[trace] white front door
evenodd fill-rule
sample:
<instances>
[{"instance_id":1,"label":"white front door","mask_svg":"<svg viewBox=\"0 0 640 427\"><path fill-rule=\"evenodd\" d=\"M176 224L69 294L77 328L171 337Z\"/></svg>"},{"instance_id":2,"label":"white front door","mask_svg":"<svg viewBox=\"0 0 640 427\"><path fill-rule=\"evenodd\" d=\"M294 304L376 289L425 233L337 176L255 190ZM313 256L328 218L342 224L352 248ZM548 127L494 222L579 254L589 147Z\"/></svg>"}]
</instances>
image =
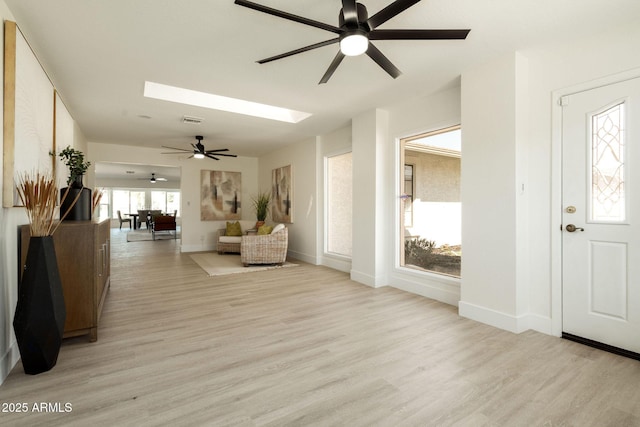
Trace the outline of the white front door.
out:
<instances>
[{"instance_id":1,"label":"white front door","mask_svg":"<svg viewBox=\"0 0 640 427\"><path fill-rule=\"evenodd\" d=\"M562 139L563 147L563 242L563 333L572 335L640 354L640 78L637 78L567 96L562 99L563 109Z\"/></svg>"}]
</instances>

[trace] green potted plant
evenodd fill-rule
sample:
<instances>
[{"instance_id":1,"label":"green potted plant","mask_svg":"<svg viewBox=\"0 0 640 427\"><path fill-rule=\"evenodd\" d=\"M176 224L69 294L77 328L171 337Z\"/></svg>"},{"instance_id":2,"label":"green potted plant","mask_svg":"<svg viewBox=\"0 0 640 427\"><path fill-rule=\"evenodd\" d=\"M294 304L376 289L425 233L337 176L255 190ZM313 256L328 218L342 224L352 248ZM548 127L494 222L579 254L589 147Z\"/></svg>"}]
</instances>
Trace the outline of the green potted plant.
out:
<instances>
[{"instance_id":1,"label":"green potted plant","mask_svg":"<svg viewBox=\"0 0 640 427\"><path fill-rule=\"evenodd\" d=\"M265 221L268 214L268 208L271 200L271 196L269 193L260 191L257 195L252 198L253 205L256 215L257 222L255 226L256 229L263 225Z\"/></svg>"},{"instance_id":2,"label":"green potted plant","mask_svg":"<svg viewBox=\"0 0 640 427\"><path fill-rule=\"evenodd\" d=\"M70 211L65 220L74 221L84 221L91 220L92 214L92 199L91 190L83 186L83 177L92 163L85 161L83 152L68 146L58 154L68 168L69 172L67 183L69 189L70 197L61 200L61 211ZM71 205L72 199L77 199L76 203Z\"/></svg>"},{"instance_id":3,"label":"green potted plant","mask_svg":"<svg viewBox=\"0 0 640 427\"><path fill-rule=\"evenodd\" d=\"M84 162L84 154L80 151L68 146L58 154L70 171L67 183L69 185L76 188L83 188L82 178L91 164L90 162Z\"/></svg>"}]
</instances>

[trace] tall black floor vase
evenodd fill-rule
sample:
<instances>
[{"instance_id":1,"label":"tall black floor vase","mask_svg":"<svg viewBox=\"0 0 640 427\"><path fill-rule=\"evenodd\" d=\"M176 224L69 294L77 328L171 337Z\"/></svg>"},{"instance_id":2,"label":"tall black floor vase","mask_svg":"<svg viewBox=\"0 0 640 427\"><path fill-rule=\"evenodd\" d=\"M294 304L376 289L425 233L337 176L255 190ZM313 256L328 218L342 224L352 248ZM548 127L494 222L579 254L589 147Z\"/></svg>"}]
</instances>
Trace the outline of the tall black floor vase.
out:
<instances>
[{"instance_id":1,"label":"tall black floor vase","mask_svg":"<svg viewBox=\"0 0 640 427\"><path fill-rule=\"evenodd\" d=\"M20 285L17 305L13 325L25 373L34 375L50 370L56 364L62 340L66 315L66 311L53 240L52 236L30 237L25 267Z\"/></svg>"}]
</instances>

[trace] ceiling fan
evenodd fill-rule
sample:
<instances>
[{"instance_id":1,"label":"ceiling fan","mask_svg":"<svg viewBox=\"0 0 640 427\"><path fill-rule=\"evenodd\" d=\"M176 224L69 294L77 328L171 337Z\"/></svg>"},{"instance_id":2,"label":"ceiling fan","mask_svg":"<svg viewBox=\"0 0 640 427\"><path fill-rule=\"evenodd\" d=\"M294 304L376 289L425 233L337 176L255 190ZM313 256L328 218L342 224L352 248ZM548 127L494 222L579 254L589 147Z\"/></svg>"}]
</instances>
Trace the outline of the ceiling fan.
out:
<instances>
[{"instance_id":1,"label":"ceiling fan","mask_svg":"<svg viewBox=\"0 0 640 427\"><path fill-rule=\"evenodd\" d=\"M186 152L193 154L187 158L194 158L201 159L207 157L216 160L220 160L215 156L237 157L237 155L231 154L226 154L222 153L230 150L226 148L224 149L205 150L203 143L202 145L203 136L197 135L195 137L198 143L191 143L193 149L186 149L163 146L161 147L179 151L175 152L166 152L161 154L183 154Z\"/></svg>"},{"instance_id":2,"label":"ceiling fan","mask_svg":"<svg viewBox=\"0 0 640 427\"><path fill-rule=\"evenodd\" d=\"M317 43L257 61L262 64L339 42L340 50L318 84L326 83L333 74L345 56L355 56L365 53L391 76L395 79L401 74L399 69L370 42L374 40L444 40L465 39L470 31L469 29L460 30L442 29L435 30L423 29L377 29L377 27L421 0L396 0L369 18L365 5L352 0L342 0L342 8L339 13L338 22L338 27L275 9L245 0L234 0L236 4L275 16L335 33L339 37Z\"/></svg>"},{"instance_id":3,"label":"ceiling fan","mask_svg":"<svg viewBox=\"0 0 640 427\"><path fill-rule=\"evenodd\" d=\"M149 178L137 178L140 180L146 180L148 179L150 183L155 183L158 181L166 182L167 180L166 178L158 177L155 176L155 173L151 173L151 177Z\"/></svg>"}]
</instances>

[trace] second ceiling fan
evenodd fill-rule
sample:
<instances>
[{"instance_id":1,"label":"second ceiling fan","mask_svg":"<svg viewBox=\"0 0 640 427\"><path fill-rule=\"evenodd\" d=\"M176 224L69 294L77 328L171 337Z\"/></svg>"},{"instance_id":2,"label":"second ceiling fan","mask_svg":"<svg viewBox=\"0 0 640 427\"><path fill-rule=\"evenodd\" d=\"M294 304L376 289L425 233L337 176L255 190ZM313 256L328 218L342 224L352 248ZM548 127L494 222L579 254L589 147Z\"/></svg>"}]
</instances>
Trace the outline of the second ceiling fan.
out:
<instances>
[{"instance_id":1,"label":"second ceiling fan","mask_svg":"<svg viewBox=\"0 0 640 427\"><path fill-rule=\"evenodd\" d=\"M191 153L193 154L187 158L195 158L200 159L206 157L216 160L220 160L215 156L236 157L238 155L222 153L230 150L226 148L222 149L206 150L201 141L205 138L200 135L195 136L197 143L191 143L192 149L186 149L171 147L163 146L161 147L170 149L178 151L173 152L161 153L164 154L178 154Z\"/></svg>"},{"instance_id":2,"label":"second ceiling fan","mask_svg":"<svg viewBox=\"0 0 640 427\"><path fill-rule=\"evenodd\" d=\"M162 177L156 177L156 175L155 173L151 173L151 177L149 178L138 178L138 180L148 180L150 183L155 184L155 183L160 181L165 182L167 181L167 179Z\"/></svg>"},{"instance_id":3,"label":"second ceiling fan","mask_svg":"<svg viewBox=\"0 0 640 427\"><path fill-rule=\"evenodd\" d=\"M355 56L365 53L390 75L395 79L401 74L400 70L378 49L370 41L375 40L446 40L465 39L470 31L469 29L458 30L442 29L378 29L376 28L421 0L396 0L369 18L366 6L353 0L342 0L342 8L339 13L338 27L275 9L246 0L234 0L236 4L275 16L335 33L338 37L317 43L257 61L261 64L280 59L332 44L339 43L341 48L318 84L327 83L345 56Z\"/></svg>"}]
</instances>

